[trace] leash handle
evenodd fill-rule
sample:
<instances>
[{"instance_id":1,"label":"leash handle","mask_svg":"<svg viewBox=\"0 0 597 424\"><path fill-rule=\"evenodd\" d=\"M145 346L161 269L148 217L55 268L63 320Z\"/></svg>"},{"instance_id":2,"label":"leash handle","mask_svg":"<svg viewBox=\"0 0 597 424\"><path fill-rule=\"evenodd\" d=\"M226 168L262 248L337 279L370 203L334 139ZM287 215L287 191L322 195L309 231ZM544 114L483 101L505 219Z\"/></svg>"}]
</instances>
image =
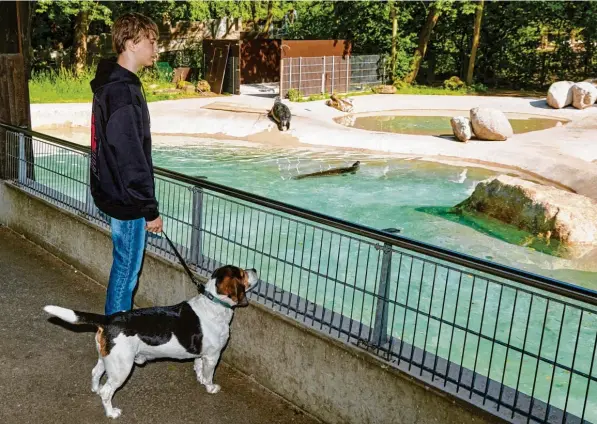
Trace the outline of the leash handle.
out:
<instances>
[{"instance_id":1,"label":"leash handle","mask_svg":"<svg viewBox=\"0 0 597 424\"><path fill-rule=\"evenodd\" d=\"M198 281L197 280L181 255L176 248L174 244L163 230L162 233L166 239L183 267L193 283L198 287L199 293L203 294L205 292L205 288L203 284Z\"/></svg>"}]
</instances>

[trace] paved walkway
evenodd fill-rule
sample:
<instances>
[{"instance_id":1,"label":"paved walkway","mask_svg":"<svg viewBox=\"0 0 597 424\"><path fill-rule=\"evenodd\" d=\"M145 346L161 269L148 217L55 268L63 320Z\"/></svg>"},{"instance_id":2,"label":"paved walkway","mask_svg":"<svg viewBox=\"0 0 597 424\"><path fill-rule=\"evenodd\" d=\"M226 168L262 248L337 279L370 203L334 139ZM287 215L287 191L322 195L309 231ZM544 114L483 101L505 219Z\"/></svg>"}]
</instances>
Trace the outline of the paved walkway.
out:
<instances>
[{"instance_id":1,"label":"paved walkway","mask_svg":"<svg viewBox=\"0 0 597 424\"><path fill-rule=\"evenodd\" d=\"M45 251L4 227L0 227L0 423L63 424L113 422L104 415L100 398L90 391L90 372L97 359L92 332L72 331L50 321L42 309L45 304L55 304L99 313L103 310L104 289ZM319 422L307 416L247 377L221 362L216 371L215 381L223 387L218 395L210 395L196 382L192 362L153 362L135 368L129 380L115 395L113 404L124 411L117 423L177 423L209 424L228 423L286 423L309 424Z\"/></svg>"}]
</instances>

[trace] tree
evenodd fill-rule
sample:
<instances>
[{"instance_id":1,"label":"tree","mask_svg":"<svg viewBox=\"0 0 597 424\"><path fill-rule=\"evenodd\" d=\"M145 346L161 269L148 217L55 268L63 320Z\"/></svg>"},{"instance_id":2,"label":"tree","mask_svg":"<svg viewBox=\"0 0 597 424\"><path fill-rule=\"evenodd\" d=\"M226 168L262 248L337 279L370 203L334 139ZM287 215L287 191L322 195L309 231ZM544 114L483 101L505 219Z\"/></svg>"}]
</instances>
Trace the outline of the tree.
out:
<instances>
[{"instance_id":1,"label":"tree","mask_svg":"<svg viewBox=\"0 0 597 424\"><path fill-rule=\"evenodd\" d=\"M484 0L480 0L477 5L475 15L473 35L472 43L471 52L468 65L468 69L466 79L466 85L471 85L473 81L474 69L477 50L479 45L482 20L484 8Z\"/></svg>"},{"instance_id":2,"label":"tree","mask_svg":"<svg viewBox=\"0 0 597 424\"><path fill-rule=\"evenodd\" d=\"M47 12L50 19L54 19L57 14L75 16L75 20L72 51L72 60L73 70L76 74L80 74L84 69L86 65L87 55L87 39L90 23L94 21L100 21L111 25L111 10L107 6L103 5L96 1L86 0L55 1L49 0L39 0L37 12L42 13Z\"/></svg>"},{"instance_id":3,"label":"tree","mask_svg":"<svg viewBox=\"0 0 597 424\"><path fill-rule=\"evenodd\" d=\"M393 77L396 69L397 41L398 19L396 7L394 0L390 0L390 14L392 21L392 30L391 53L391 73Z\"/></svg>"},{"instance_id":4,"label":"tree","mask_svg":"<svg viewBox=\"0 0 597 424\"><path fill-rule=\"evenodd\" d=\"M428 44L432 34L432 32L442 12L442 3L438 1L432 3L429 7L426 21L419 34L419 40L417 49L415 51L411 66L411 70L404 80L408 83L413 83L416 79L422 61L426 53Z\"/></svg>"}]
</instances>

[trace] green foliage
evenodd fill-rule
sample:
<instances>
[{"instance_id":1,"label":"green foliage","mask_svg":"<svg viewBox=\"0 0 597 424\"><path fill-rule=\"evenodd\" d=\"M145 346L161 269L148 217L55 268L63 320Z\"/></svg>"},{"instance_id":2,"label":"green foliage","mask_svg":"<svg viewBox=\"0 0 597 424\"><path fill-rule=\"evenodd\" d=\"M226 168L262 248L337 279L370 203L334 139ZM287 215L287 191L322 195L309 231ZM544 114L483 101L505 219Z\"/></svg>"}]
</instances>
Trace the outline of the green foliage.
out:
<instances>
[{"instance_id":1,"label":"green foliage","mask_svg":"<svg viewBox=\"0 0 597 424\"><path fill-rule=\"evenodd\" d=\"M288 91L287 96L287 97L290 101L294 102L298 102L302 100L303 96L301 92L297 89L292 88Z\"/></svg>"},{"instance_id":2,"label":"green foliage","mask_svg":"<svg viewBox=\"0 0 597 424\"><path fill-rule=\"evenodd\" d=\"M364 1L242 1L238 0L220 1L195 0L185 1L145 1L115 2L82 0L66 1L41 0L36 3L31 46L37 51L59 50L67 51L72 44L74 16L82 10L90 11L90 35L109 33L111 21L122 13L134 11L149 15L156 23L241 17L245 31L262 32L270 13L274 27L273 34L284 39L345 39L351 41L353 54L378 54L386 58L384 73L390 81L401 80L408 74L415 50L430 7L440 8L441 14L433 31L417 77L417 83L435 86L455 75L464 80L470 54L476 2L469 0L456 2L447 0L410 2ZM473 90L481 93L480 87L519 89L543 89L555 80L580 80L595 76L597 65L597 2L538 1L506 2L486 1L481 28L480 43L476 58ZM171 66L202 66L202 51L196 50L192 59L181 53L170 62ZM390 13L392 3L396 7L398 32L395 65L391 70L392 19ZM47 66L59 67L47 55L40 55Z\"/></svg>"},{"instance_id":3,"label":"green foliage","mask_svg":"<svg viewBox=\"0 0 597 424\"><path fill-rule=\"evenodd\" d=\"M458 77L457 76L453 76L443 82L444 89L445 88L451 90L461 90L465 88L466 88L466 84Z\"/></svg>"}]
</instances>

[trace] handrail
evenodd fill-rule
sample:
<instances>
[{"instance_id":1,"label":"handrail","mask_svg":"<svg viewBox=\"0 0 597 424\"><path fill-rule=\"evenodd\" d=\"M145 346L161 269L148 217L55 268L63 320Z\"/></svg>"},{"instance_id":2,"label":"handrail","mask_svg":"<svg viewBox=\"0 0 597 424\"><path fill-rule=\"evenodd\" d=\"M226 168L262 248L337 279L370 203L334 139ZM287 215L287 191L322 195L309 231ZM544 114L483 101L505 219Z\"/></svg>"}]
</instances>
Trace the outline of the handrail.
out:
<instances>
[{"instance_id":1,"label":"handrail","mask_svg":"<svg viewBox=\"0 0 597 424\"><path fill-rule=\"evenodd\" d=\"M382 243L406 249L441 260L470 268L499 277L597 306L597 291L518 269L416 240L400 235L390 234L374 228L333 217L317 212L295 206L223 185L163 168L154 167L155 173L159 175L256 204L360 236L364 236ZM0 122L0 127L11 131L18 132L89 154L90 148L25 128L21 128Z\"/></svg>"}]
</instances>

